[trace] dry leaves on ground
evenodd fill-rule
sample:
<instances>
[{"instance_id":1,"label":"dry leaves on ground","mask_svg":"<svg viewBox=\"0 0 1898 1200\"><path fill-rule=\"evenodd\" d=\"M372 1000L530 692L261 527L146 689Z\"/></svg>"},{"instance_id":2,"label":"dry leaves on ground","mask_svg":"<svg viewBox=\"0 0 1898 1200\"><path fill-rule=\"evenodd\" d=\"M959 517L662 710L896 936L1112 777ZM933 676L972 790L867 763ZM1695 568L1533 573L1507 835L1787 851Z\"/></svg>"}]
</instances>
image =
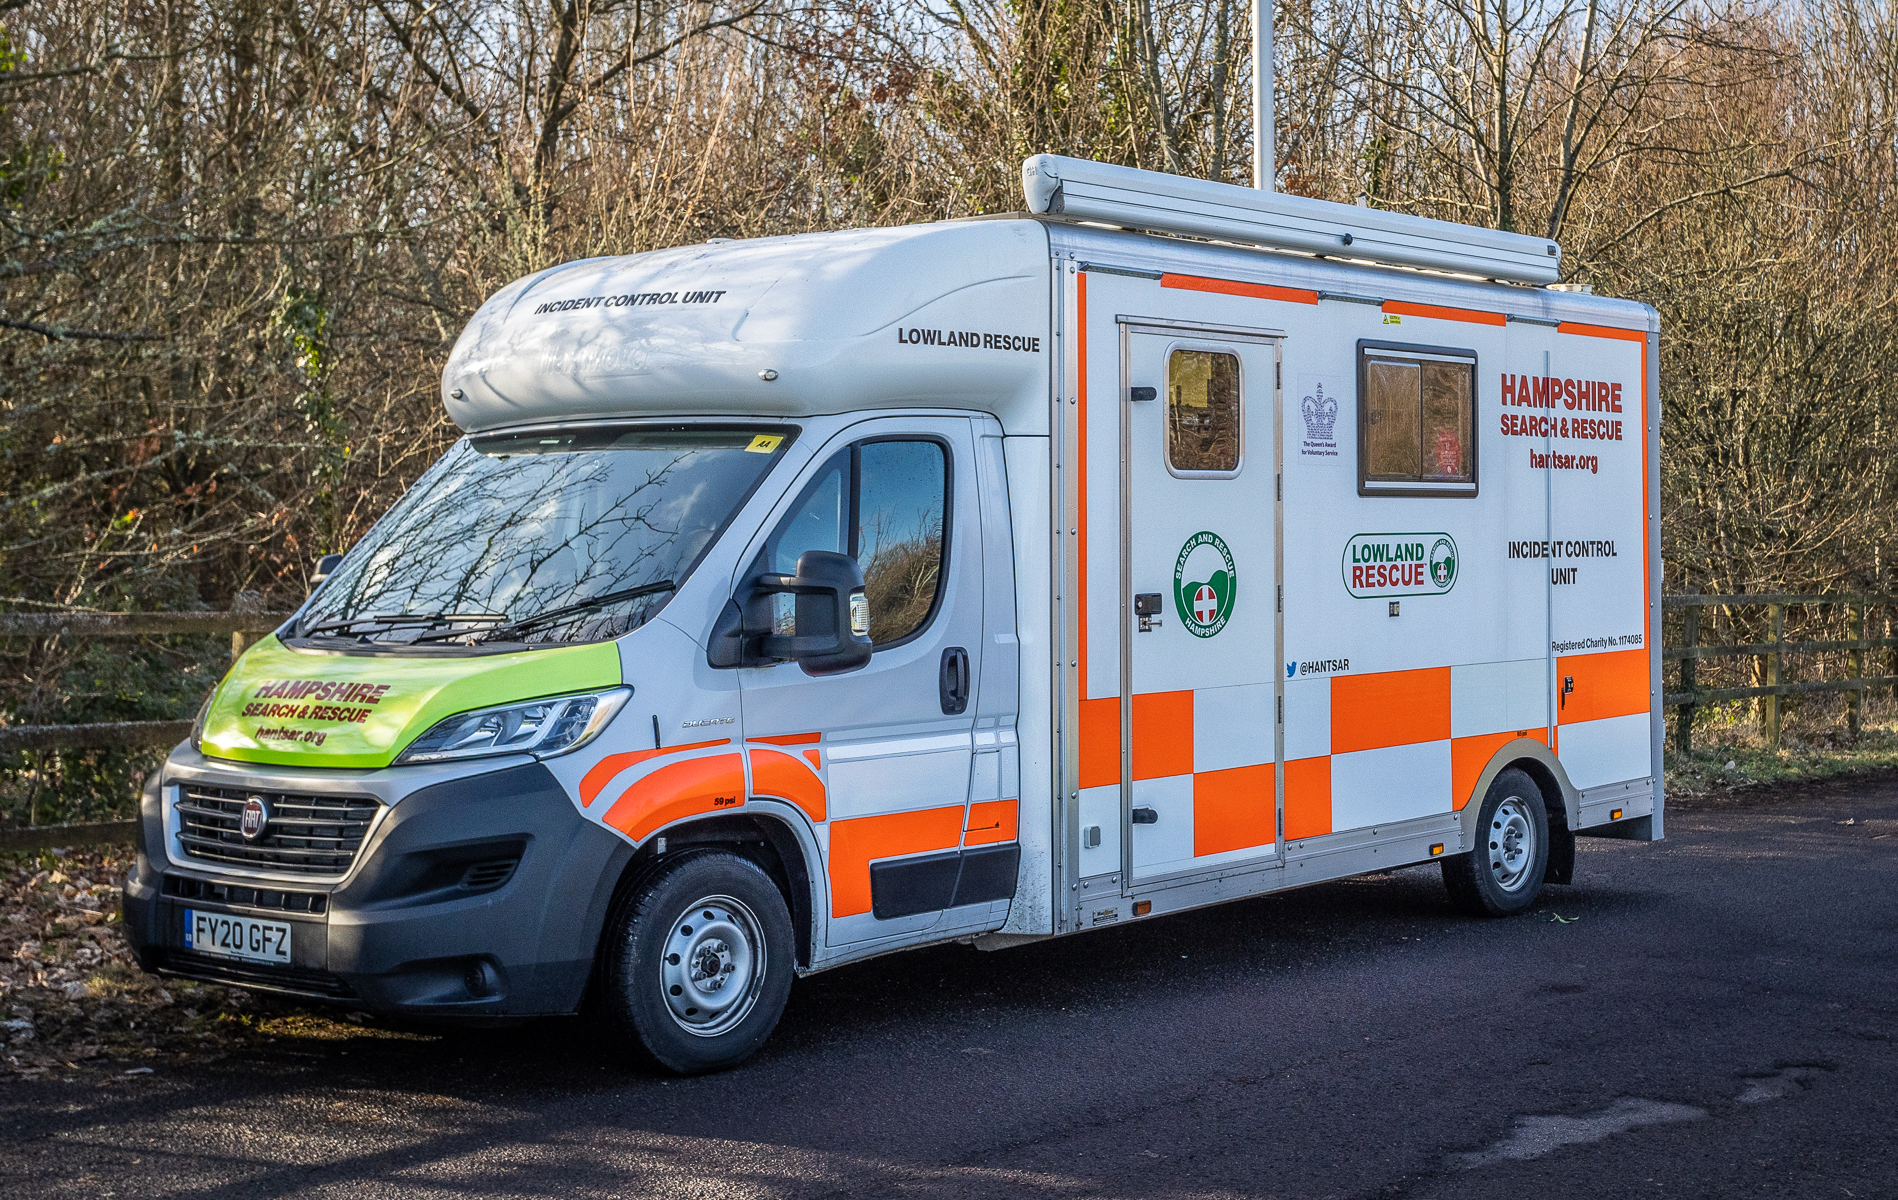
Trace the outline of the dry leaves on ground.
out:
<instances>
[{"instance_id":1,"label":"dry leaves on ground","mask_svg":"<svg viewBox=\"0 0 1898 1200\"><path fill-rule=\"evenodd\" d=\"M32 1078L74 1067L88 1059L137 1057L146 1062L199 1060L281 1036L331 1036L363 1032L337 1015L234 989L148 975L139 969L122 934L119 885L133 864L130 848L119 847L0 855L0 1066L8 1076Z\"/></svg>"}]
</instances>

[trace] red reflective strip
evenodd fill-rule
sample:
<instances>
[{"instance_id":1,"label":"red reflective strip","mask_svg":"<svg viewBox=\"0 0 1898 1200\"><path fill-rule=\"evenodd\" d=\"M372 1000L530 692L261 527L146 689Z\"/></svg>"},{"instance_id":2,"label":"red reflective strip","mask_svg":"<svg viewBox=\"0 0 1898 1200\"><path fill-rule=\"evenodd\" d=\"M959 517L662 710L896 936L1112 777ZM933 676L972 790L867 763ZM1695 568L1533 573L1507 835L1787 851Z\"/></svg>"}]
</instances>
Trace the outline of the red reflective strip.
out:
<instances>
[{"instance_id":1,"label":"red reflective strip","mask_svg":"<svg viewBox=\"0 0 1898 1200\"><path fill-rule=\"evenodd\" d=\"M1320 301L1317 291L1211 278L1172 274L1162 274L1161 287L1316 305Z\"/></svg>"}]
</instances>

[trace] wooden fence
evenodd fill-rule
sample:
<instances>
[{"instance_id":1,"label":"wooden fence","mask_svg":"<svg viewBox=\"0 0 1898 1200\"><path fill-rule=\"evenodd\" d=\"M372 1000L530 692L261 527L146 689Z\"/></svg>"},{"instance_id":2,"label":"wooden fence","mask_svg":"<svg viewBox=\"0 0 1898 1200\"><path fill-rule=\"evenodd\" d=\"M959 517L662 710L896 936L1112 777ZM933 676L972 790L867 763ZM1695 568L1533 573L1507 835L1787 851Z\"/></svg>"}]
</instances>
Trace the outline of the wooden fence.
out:
<instances>
[{"instance_id":1,"label":"wooden fence","mask_svg":"<svg viewBox=\"0 0 1898 1200\"><path fill-rule=\"evenodd\" d=\"M1677 644L1663 646L1663 661L1678 663L1678 690L1664 694L1663 703L1676 709L1675 744L1680 753L1691 751L1693 723L1699 707L1727 700L1759 698L1762 738L1775 749L1781 744L1782 698L1796 694L1846 692L1848 737L1858 738L1864 693L1870 688L1898 684L1898 674L1866 674L1869 652L1898 645L1898 636L1869 637L1866 621L1867 607L1888 610L1897 602L1890 596L1867 594L1825 595L1771 594L1736 595L1677 595L1663 598L1663 611L1681 611L1681 633ZM1765 608L1762 622L1771 640L1737 644L1705 645L1700 642L1702 612L1711 606L1728 610ZM1785 641L1786 612L1789 607L1832 609L1834 617L1844 617L1847 638ZM1758 663L1761 683L1749 686L1706 688L1698 687L1697 666L1704 660L1752 656ZM1843 654L1848 670L1838 678L1802 681L1788 679L1787 657L1796 654Z\"/></svg>"},{"instance_id":2,"label":"wooden fence","mask_svg":"<svg viewBox=\"0 0 1898 1200\"><path fill-rule=\"evenodd\" d=\"M233 660L260 637L278 627L290 614L233 612L183 612L171 613L0 613L0 637L13 638L66 636L88 638L175 635L230 634ZM16 726L0 728L0 754L22 751L170 745L189 735L191 720Z\"/></svg>"}]
</instances>

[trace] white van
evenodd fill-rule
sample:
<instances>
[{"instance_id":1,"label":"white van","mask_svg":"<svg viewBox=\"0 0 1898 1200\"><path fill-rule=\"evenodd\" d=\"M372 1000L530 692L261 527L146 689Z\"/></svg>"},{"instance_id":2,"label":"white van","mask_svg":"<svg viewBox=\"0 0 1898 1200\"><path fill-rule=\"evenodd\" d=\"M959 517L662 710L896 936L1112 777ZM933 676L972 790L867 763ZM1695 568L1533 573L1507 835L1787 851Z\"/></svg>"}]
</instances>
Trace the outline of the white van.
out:
<instances>
[{"instance_id":1,"label":"white van","mask_svg":"<svg viewBox=\"0 0 1898 1200\"><path fill-rule=\"evenodd\" d=\"M795 975L949 938L1002 948L1374 870L1440 860L1451 898L1474 914L1516 913L1574 872L1574 836L1661 837L1656 312L1558 287L1553 242L1044 155L1023 164L1030 214L698 246L572 263L514 282L487 302L462 335L443 374L444 405L465 435L319 583L298 615L243 656L147 791L125 922L147 969L433 1019L510 1019L593 1008L665 1067L689 1073L738 1063L769 1035Z\"/></svg>"}]
</instances>

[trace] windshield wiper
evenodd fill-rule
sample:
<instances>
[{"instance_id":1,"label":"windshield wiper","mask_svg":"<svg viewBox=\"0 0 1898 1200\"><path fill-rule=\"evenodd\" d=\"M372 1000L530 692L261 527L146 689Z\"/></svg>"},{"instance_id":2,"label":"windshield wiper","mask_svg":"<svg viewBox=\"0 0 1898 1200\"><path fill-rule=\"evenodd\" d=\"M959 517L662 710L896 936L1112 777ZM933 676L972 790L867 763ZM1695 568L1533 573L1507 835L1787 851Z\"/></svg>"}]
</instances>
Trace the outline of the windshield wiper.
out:
<instances>
[{"instance_id":1,"label":"windshield wiper","mask_svg":"<svg viewBox=\"0 0 1898 1200\"><path fill-rule=\"evenodd\" d=\"M457 621L489 620L502 621L502 614L484 613L448 613L434 612L410 614L375 614L351 618L344 618L323 622L300 631L298 636L307 638L326 633L344 633L358 625L375 624L389 629L415 627L426 629Z\"/></svg>"},{"instance_id":2,"label":"windshield wiper","mask_svg":"<svg viewBox=\"0 0 1898 1200\"><path fill-rule=\"evenodd\" d=\"M549 624L557 623L564 618L619 602L657 593L676 590L677 584L669 579L657 582L609 592L574 603L561 606L482 631L476 635L475 641L498 640Z\"/></svg>"}]
</instances>

